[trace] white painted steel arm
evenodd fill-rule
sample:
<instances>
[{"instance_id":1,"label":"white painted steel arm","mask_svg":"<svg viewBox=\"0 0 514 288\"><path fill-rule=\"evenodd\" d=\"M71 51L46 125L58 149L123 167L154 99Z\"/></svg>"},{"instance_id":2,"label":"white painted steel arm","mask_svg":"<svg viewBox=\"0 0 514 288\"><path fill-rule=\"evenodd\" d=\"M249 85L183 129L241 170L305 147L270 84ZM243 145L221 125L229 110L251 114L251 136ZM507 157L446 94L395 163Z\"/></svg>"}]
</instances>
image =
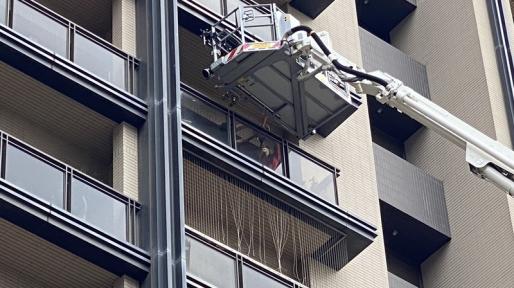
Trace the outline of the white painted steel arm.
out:
<instances>
[{"instance_id":1,"label":"white painted steel arm","mask_svg":"<svg viewBox=\"0 0 514 288\"><path fill-rule=\"evenodd\" d=\"M491 182L508 193L509 195L514 196L514 152L497 141L489 137L442 108L404 84L399 80L383 72L376 71L368 74L381 78L388 83L387 88L368 80L357 81L351 84L363 93L374 96L380 103L389 105L416 120L428 128L432 129L461 148L466 150L466 160L470 166L472 172L478 176Z\"/></svg>"}]
</instances>

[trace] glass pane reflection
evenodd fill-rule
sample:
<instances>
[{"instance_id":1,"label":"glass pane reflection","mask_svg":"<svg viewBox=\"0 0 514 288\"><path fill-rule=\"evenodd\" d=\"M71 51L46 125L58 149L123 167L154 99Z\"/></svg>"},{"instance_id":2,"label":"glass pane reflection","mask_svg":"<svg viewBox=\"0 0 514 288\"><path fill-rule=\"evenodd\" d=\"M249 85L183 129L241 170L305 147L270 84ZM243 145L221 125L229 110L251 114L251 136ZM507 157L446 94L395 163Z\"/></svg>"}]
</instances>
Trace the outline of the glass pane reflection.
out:
<instances>
[{"instance_id":1,"label":"glass pane reflection","mask_svg":"<svg viewBox=\"0 0 514 288\"><path fill-rule=\"evenodd\" d=\"M29 38L33 41L63 57L67 58L67 43L68 31L67 27L55 20L19 1L15 1L13 16L13 29L18 32Z\"/></svg>"},{"instance_id":2,"label":"glass pane reflection","mask_svg":"<svg viewBox=\"0 0 514 288\"><path fill-rule=\"evenodd\" d=\"M0 24L6 24L7 6L7 0L0 0Z\"/></svg>"},{"instance_id":3,"label":"glass pane reflection","mask_svg":"<svg viewBox=\"0 0 514 288\"><path fill-rule=\"evenodd\" d=\"M87 184L80 180L74 178L72 179L71 200L71 213L81 218L107 232L120 240L126 240L126 205L120 201L110 197L92 186Z\"/></svg>"},{"instance_id":4,"label":"glass pane reflection","mask_svg":"<svg viewBox=\"0 0 514 288\"><path fill-rule=\"evenodd\" d=\"M260 288L264 287L269 288L285 288L289 287L251 268L245 265L243 268L243 288Z\"/></svg>"},{"instance_id":5,"label":"glass pane reflection","mask_svg":"<svg viewBox=\"0 0 514 288\"><path fill-rule=\"evenodd\" d=\"M63 207L64 179L64 172L57 168L47 163L12 145L6 146L6 164L5 179L15 185L61 208Z\"/></svg>"},{"instance_id":6,"label":"glass pane reflection","mask_svg":"<svg viewBox=\"0 0 514 288\"><path fill-rule=\"evenodd\" d=\"M182 121L198 129L212 137L228 145L229 144L228 127L228 115L225 113L207 104L203 101L187 93L182 92Z\"/></svg>"},{"instance_id":7,"label":"glass pane reflection","mask_svg":"<svg viewBox=\"0 0 514 288\"><path fill-rule=\"evenodd\" d=\"M334 174L330 171L290 149L289 154L289 162L290 178L301 186L325 200L332 203L336 203L334 181Z\"/></svg>"},{"instance_id":8,"label":"glass pane reflection","mask_svg":"<svg viewBox=\"0 0 514 288\"><path fill-rule=\"evenodd\" d=\"M74 53L74 62L105 80L123 89L126 89L125 60L121 57L84 36L77 33L75 34Z\"/></svg>"},{"instance_id":9,"label":"glass pane reflection","mask_svg":"<svg viewBox=\"0 0 514 288\"><path fill-rule=\"evenodd\" d=\"M240 152L269 168L280 174L283 174L282 164L283 154L281 143L270 137L258 131L239 121L236 121L236 149Z\"/></svg>"},{"instance_id":10,"label":"glass pane reflection","mask_svg":"<svg viewBox=\"0 0 514 288\"><path fill-rule=\"evenodd\" d=\"M186 241L186 254L187 272L216 287L223 288L236 288L236 263L234 259L220 252L215 250L200 242L187 236Z\"/></svg>"}]
</instances>

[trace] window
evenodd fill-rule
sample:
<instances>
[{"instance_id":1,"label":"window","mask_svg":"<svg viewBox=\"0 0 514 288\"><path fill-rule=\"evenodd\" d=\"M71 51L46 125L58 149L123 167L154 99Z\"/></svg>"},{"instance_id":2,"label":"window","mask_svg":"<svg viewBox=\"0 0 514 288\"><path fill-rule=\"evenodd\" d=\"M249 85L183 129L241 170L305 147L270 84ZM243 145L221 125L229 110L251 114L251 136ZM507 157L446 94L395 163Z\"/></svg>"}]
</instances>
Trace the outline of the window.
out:
<instances>
[{"instance_id":1,"label":"window","mask_svg":"<svg viewBox=\"0 0 514 288\"><path fill-rule=\"evenodd\" d=\"M187 272L212 285L215 287L224 288L236 288L236 263L235 259L219 251L215 250L204 244L190 237L186 237L186 258Z\"/></svg>"},{"instance_id":2,"label":"window","mask_svg":"<svg viewBox=\"0 0 514 288\"><path fill-rule=\"evenodd\" d=\"M258 162L268 168L280 174L283 174L283 151L281 142L253 128L239 120L235 120L235 127L236 149L240 152Z\"/></svg>"},{"instance_id":3,"label":"window","mask_svg":"<svg viewBox=\"0 0 514 288\"><path fill-rule=\"evenodd\" d=\"M6 164L5 179L17 186L49 202L53 205L63 208L64 178L64 171L46 162L9 143L6 148Z\"/></svg>"},{"instance_id":4,"label":"window","mask_svg":"<svg viewBox=\"0 0 514 288\"><path fill-rule=\"evenodd\" d=\"M293 149L290 149L288 154L289 160L289 168L290 178L301 186L314 194L331 203L336 204L335 182L334 181L335 175L334 171L329 170L301 154Z\"/></svg>"},{"instance_id":5,"label":"window","mask_svg":"<svg viewBox=\"0 0 514 288\"><path fill-rule=\"evenodd\" d=\"M182 92L182 121L188 124L223 143L229 145L228 122L228 115L227 113L208 104L204 101L185 92Z\"/></svg>"},{"instance_id":6,"label":"window","mask_svg":"<svg viewBox=\"0 0 514 288\"><path fill-rule=\"evenodd\" d=\"M274 279L261 273L246 265L244 265L242 271L243 269L243 288L260 288L264 287L269 288L285 288L289 287Z\"/></svg>"},{"instance_id":7,"label":"window","mask_svg":"<svg viewBox=\"0 0 514 288\"><path fill-rule=\"evenodd\" d=\"M14 1L13 24L13 29L27 37L33 41L52 51L61 56L66 58L68 54L67 51L68 27L62 23L38 11L19 1Z\"/></svg>"}]
</instances>

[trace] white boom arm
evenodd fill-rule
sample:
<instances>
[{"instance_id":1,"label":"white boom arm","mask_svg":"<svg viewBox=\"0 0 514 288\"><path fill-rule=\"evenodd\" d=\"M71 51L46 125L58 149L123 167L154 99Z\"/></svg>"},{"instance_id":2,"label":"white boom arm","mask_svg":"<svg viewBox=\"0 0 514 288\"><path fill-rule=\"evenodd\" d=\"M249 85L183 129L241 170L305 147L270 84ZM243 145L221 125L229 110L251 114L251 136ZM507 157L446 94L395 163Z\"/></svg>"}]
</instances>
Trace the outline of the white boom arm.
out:
<instances>
[{"instance_id":1,"label":"white boom arm","mask_svg":"<svg viewBox=\"0 0 514 288\"><path fill-rule=\"evenodd\" d=\"M374 96L380 103L389 105L416 120L428 128L432 129L466 151L466 160L474 174L493 183L498 187L506 191L509 195L514 196L514 152L453 115L404 84L400 80L380 71L368 73L385 81L389 84L385 88L379 84L366 80L357 81L350 84L360 92Z\"/></svg>"}]
</instances>

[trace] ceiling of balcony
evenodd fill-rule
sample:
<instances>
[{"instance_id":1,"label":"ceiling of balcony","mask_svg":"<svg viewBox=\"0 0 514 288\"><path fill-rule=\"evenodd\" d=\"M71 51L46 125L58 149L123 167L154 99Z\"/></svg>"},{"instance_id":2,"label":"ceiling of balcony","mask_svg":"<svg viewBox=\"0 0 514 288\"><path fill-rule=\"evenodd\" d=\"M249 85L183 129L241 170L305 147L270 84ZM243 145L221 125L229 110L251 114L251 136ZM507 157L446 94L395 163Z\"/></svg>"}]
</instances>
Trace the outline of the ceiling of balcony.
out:
<instances>
[{"instance_id":1,"label":"ceiling of balcony","mask_svg":"<svg viewBox=\"0 0 514 288\"><path fill-rule=\"evenodd\" d=\"M57 13L103 38L108 41L111 41L112 35L111 36L112 28L112 0L36 0L36 1Z\"/></svg>"},{"instance_id":2,"label":"ceiling of balcony","mask_svg":"<svg viewBox=\"0 0 514 288\"><path fill-rule=\"evenodd\" d=\"M109 184L108 177L104 179L87 170L100 173L90 168L99 167L103 174L108 173L112 160L112 133L116 123L100 114L82 105L68 97L50 88L2 62L0 62L0 121L0 129L23 141L92 176Z\"/></svg>"},{"instance_id":3,"label":"ceiling of balcony","mask_svg":"<svg viewBox=\"0 0 514 288\"><path fill-rule=\"evenodd\" d=\"M59 247L54 245L23 229L5 220L0 219L0 244L0 256L0 287L74 287L78 288L87 287L111 287L117 276L99 267L94 265Z\"/></svg>"}]
</instances>

